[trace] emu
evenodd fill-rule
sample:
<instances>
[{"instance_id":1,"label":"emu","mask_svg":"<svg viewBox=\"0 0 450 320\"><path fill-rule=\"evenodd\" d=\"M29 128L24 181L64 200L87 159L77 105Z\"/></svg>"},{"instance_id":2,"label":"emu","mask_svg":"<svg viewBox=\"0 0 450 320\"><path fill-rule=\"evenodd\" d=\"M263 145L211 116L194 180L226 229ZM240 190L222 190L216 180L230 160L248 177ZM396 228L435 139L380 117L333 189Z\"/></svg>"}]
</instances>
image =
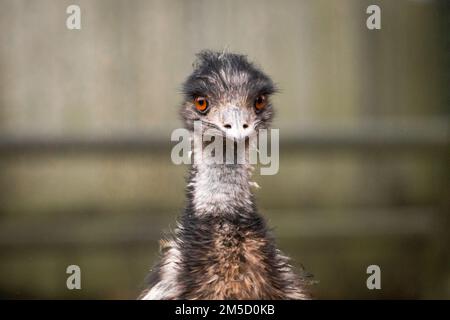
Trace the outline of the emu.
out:
<instances>
[{"instance_id":1,"label":"emu","mask_svg":"<svg viewBox=\"0 0 450 320\"><path fill-rule=\"evenodd\" d=\"M279 251L263 217L258 213L252 191L254 184L251 180L252 166L248 164L220 164L208 162L210 155L203 153L202 160L191 165L187 186L187 205L172 235L161 241L161 260L153 269L148 279L148 286L140 295L139 299L308 299L307 276L296 275L287 257ZM206 134L206 130L212 130L219 139L232 139L235 143L258 133L261 128L269 128L274 113L271 96L277 91L273 81L243 55L224 52L202 51L197 56L193 72L183 84L184 101L180 113L186 129L191 132L193 141L202 137L194 133L194 121L200 121L203 128L200 135ZM193 157L199 156L200 150L193 148Z\"/></svg>"}]
</instances>

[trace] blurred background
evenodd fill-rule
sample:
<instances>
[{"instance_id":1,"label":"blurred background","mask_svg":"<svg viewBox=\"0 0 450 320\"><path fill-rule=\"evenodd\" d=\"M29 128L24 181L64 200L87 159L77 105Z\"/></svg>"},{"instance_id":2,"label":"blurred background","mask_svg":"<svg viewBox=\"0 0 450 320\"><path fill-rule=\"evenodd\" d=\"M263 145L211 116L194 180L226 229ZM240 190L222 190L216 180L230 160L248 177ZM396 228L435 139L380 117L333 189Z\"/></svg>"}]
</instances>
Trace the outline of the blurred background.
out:
<instances>
[{"instance_id":1,"label":"blurred background","mask_svg":"<svg viewBox=\"0 0 450 320\"><path fill-rule=\"evenodd\" d=\"M186 166L176 166L170 160L170 132L181 125L176 112L181 101L180 84L191 71L195 53L203 49L227 49L246 54L276 80L282 92L275 98L277 117L273 127L280 129L280 172L273 176L255 176L262 188L256 194L259 208L273 226L279 247L320 282L312 288L317 298L361 299L384 298L450 298L449 201L450 10L448 1L310 0L191 1L49 0L0 0L0 298L92 298L135 299L142 287L144 278L158 256L158 238L172 226L183 208ZM78 264L82 271L82 291L66 289L66 266ZM366 8L371 4L380 5L382 30L369 31L366 27ZM66 29L66 8L73 3L81 7L82 30ZM366 289L366 267L372 264L381 266L381 290Z\"/></svg>"}]
</instances>

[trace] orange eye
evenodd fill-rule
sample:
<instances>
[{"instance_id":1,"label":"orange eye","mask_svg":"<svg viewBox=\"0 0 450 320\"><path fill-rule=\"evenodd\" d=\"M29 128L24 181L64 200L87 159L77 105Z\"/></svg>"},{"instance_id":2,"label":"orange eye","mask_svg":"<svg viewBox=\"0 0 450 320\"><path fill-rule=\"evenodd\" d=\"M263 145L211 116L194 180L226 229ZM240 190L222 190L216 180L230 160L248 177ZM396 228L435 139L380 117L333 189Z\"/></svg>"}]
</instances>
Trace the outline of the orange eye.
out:
<instances>
[{"instance_id":1,"label":"orange eye","mask_svg":"<svg viewBox=\"0 0 450 320\"><path fill-rule=\"evenodd\" d=\"M205 112L208 107L208 100L204 97L199 96L194 99L194 103L197 110L201 112Z\"/></svg>"},{"instance_id":2,"label":"orange eye","mask_svg":"<svg viewBox=\"0 0 450 320\"><path fill-rule=\"evenodd\" d=\"M267 99L265 95L260 95L262 96L257 97L254 104L257 111L260 111L265 108L265 107L267 103Z\"/></svg>"}]
</instances>

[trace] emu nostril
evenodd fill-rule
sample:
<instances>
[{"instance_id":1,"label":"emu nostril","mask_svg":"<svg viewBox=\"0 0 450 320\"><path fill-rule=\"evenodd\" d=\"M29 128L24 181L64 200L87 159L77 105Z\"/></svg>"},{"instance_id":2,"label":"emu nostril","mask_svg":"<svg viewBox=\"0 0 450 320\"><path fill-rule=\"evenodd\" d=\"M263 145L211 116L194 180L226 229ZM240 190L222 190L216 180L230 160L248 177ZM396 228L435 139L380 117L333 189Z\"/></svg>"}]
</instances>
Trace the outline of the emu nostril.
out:
<instances>
[{"instance_id":1,"label":"emu nostril","mask_svg":"<svg viewBox=\"0 0 450 320\"><path fill-rule=\"evenodd\" d=\"M248 128L248 124L243 124L243 128L246 129Z\"/></svg>"},{"instance_id":2,"label":"emu nostril","mask_svg":"<svg viewBox=\"0 0 450 320\"><path fill-rule=\"evenodd\" d=\"M223 126L227 129L231 129L231 125L230 124L226 124Z\"/></svg>"}]
</instances>

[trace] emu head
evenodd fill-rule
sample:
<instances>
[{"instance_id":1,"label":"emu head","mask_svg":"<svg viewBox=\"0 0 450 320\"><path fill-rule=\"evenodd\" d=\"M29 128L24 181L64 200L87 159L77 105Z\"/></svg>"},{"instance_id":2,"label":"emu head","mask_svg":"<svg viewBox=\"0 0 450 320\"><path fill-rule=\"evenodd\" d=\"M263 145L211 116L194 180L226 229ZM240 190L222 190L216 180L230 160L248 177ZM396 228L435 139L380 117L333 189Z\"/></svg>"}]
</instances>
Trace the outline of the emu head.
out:
<instances>
[{"instance_id":1,"label":"emu head","mask_svg":"<svg viewBox=\"0 0 450 320\"><path fill-rule=\"evenodd\" d=\"M206 130L211 134L224 137L238 141L257 133L260 128L268 128L273 117L273 109L270 97L276 90L275 86L270 78L254 65L247 60L246 56L237 54L203 51L197 55L197 60L194 64L194 71L187 79L182 87L185 99L182 107L181 114L187 129L193 131L195 121L200 121L202 125L202 135Z\"/></svg>"}]
</instances>

